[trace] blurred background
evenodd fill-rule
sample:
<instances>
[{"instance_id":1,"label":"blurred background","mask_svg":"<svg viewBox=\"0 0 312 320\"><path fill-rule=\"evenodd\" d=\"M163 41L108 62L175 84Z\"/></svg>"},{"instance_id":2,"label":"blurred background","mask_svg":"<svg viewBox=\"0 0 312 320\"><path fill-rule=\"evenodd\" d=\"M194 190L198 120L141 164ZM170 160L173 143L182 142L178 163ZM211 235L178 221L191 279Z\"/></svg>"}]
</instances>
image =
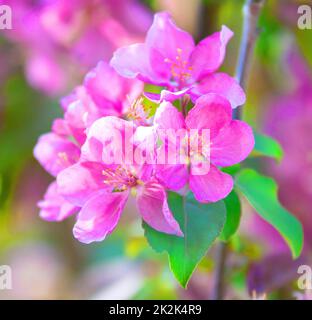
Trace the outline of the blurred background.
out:
<instances>
[{"instance_id":1,"label":"blurred background","mask_svg":"<svg viewBox=\"0 0 312 320\"><path fill-rule=\"evenodd\" d=\"M123 45L142 41L152 21L153 12L163 10L171 12L178 25L192 33L197 41L218 30L224 23L236 33L228 47L226 60L221 69L234 76L241 34L243 0L80 0L76 1L54 0L0 0L0 5L7 4L12 8L12 30L0 30L0 265L10 265L13 273L13 290L0 290L0 299L209 299L213 283L214 249L204 258L185 291L181 289L171 275L165 255L156 254L149 248L134 209L134 204L130 203L116 231L101 244L82 245L72 237L73 218L57 224L46 222L39 219L37 204L52 179L33 158L32 151L39 135L49 131L53 119L61 115L59 100L81 82L85 73L101 59L109 61L114 50ZM298 264L311 264L312 237L312 30L299 30L298 25L298 6L304 4L312 5L312 1L278 0L267 0L260 18L260 35L256 46L253 66L247 92L247 102L243 114L244 119L260 131L276 138L284 148L285 156L280 164L259 158L251 161L264 173L273 175L280 185L279 196L283 205L300 219L304 226L305 242L302 258L294 262L280 236L244 203L241 227L231 241L226 276L226 299L309 299L309 293L299 292L296 285Z\"/></svg>"}]
</instances>

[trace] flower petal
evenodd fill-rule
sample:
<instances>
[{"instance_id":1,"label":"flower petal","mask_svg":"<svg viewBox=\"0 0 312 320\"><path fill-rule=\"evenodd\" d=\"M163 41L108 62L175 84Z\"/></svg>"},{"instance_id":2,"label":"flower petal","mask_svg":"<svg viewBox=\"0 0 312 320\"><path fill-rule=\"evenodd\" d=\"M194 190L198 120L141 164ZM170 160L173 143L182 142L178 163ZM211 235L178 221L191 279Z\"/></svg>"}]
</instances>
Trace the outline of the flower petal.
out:
<instances>
[{"instance_id":1,"label":"flower petal","mask_svg":"<svg viewBox=\"0 0 312 320\"><path fill-rule=\"evenodd\" d=\"M176 107L175 107L169 102L164 102L160 104L160 105L157 109L154 118L154 126L159 129L180 129L185 128L185 123L184 118L181 112L178 111Z\"/></svg>"},{"instance_id":2,"label":"flower petal","mask_svg":"<svg viewBox=\"0 0 312 320\"><path fill-rule=\"evenodd\" d=\"M52 127L52 132L58 135L59 136L69 137L71 135L71 131L67 123L64 119L60 118L56 118L53 122Z\"/></svg>"},{"instance_id":3,"label":"flower petal","mask_svg":"<svg viewBox=\"0 0 312 320\"><path fill-rule=\"evenodd\" d=\"M65 219L75 213L79 211L79 208L66 201L57 191L57 186L56 182L52 182L48 188L44 196L44 199L38 202L38 206L40 209L40 214L39 214L41 218L47 221L61 221Z\"/></svg>"},{"instance_id":4,"label":"flower petal","mask_svg":"<svg viewBox=\"0 0 312 320\"><path fill-rule=\"evenodd\" d=\"M223 25L221 31L213 34L204 39L197 45L192 54L190 58L190 65L192 66L192 70L193 78L199 81L205 76L216 71L220 67L223 62L225 56L227 43L233 37L233 33L230 29Z\"/></svg>"},{"instance_id":5,"label":"flower petal","mask_svg":"<svg viewBox=\"0 0 312 320\"><path fill-rule=\"evenodd\" d=\"M119 74L125 77L132 78L137 78L146 82L161 85L170 85L170 79L172 76L172 65L176 63L177 57L183 62L187 62L194 47L194 42L191 36L186 32L177 27L172 20L170 15L164 11L155 15L153 23L149 30L144 44L136 44L121 48L116 51L111 61L111 64Z\"/></svg>"},{"instance_id":6,"label":"flower petal","mask_svg":"<svg viewBox=\"0 0 312 320\"><path fill-rule=\"evenodd\" d=\"M98 65L85 76L84 84L88 93L96 104L101 110L103 115L114 115L118 116L122 114L124 101L126 101L128 96L130 96L133 91L137 92L130 97L133 99L137 98L143 90L143 83L137 80L132 80L121 77L114 69L105 62L102 61L97 64Z\"/></svg>"},{"instance_id":7,"label":"flower petal","mask_svg":"<svg viewBox=\"0 0 312 320\"><path fill-rule=\"evenodd\" d=\"M244 160L249 154L252 150L254 146L254 138L253 134L252 129L249 125L241 121L237 120L233 120L230 125L224 128L212 141L210 152L211 152L210 157L212 163L218 166L230 166L240 162Z\"/></svg>"},{"instance_id":8,"label":"flower petal","mask_svg":"<svg viewBox=\"0 0 312 320\"><path fill-rule=\"evenodd\" d=\"M156 176L159 181L167 188L173 191L178 191L182 189L186 184L188 182L189 176L188 169L187 165L183 164L177 164L173 165L167 164L160 164L156 166Z\"/></svg>"},{"instance_id":9,"label":"flower petal","mask_svg":"<svg viewBox=\"0 0 312 320\"><path fill-rule=\"evenodd\" d=\"M85 129L91 126L94 121L105 115L102 111L93 101L90 96L87 92L85 87L81 86L76 87L67 103L66 110L64 114L64 118L70 130L71 134L80 145L84 143L86 138Z\"/></svg>"},{"instance_id":10,"label":"flower petal","mask_svg":"<svg viewBox=\"0 0 312 320\"><path fill-rule=\"evenodd\" d=\"M93 161L101 163L102 162L106 164L119 164L123 163L127 151L132 141L135 128L133 123L113 116L108 116L99 119L92 124L88 131L87 139L81 150L82 154L80 158L84 161Z\"/></svg>"},{"instance_id":11,"label":"flower petal","mask_svg":"<svg viewBox=\"0 0 312 320\"><path fill-rule=\"evenodd\" d=\"M150 100L156 103L160 103L164 101L171 102L173 102L184 96L186 94L191 91L191 87L189 87L179 91L173 92L166 90L162 90L160 94L145 92L144 91L144 96L145 96Z\"/></svg>"},{"instance_id":12,"label":"flower petal","mask_svg":"<svg viewBox=\"0 0 312 320\"><path fill-rule=\"evenodd\" d=\"M153 23L151 27L148 32L146 39L146 45L150 48L152 48L158 52L162 56L163 60L162 63L166 63L164 59L168 59L175 62L178 55L183 61L188 61L190 55L194 48L194 41L191 35L177 27L173 21L170 14L167 12L161 12L156 14L155 14Z\"/></svg>"},{"instance_id":13,"label":"flower petal","mask_svg":"<svg viewBox=\"0 0 312 320\"><path fill-rule=\"evenodd\" d=\"M109 64L122 76L128 78L137 78L141 80L149 83L160 84L167 83L167 79L162 77L155 72L150 62L150 51L148 47L144 44L134 44L129 46L120 48L116 50Z\"/></svg>"},{"instance_id":14,"label":"flower petal","mask_svg":"<svg viewBox=\"0 0 312 320\"><path fill-rule=\"evenodd\" d=\"M198 98L195 105L189 112L186 118L186 125L188 129L209 129L211 138L215 137L222 128L230 123L232 115L232 109L230 103L226 99L219 95L212 93L204 95Z\"/></svg>"},{"instance_id":15,"label":"flower petal","mask_svg":"<svg viewBox=\"0 0 312 320\"><path fill-rule=\"evenodd\" d=\"M83 130L91 125L94 121L100 117L101 117L101 114L95 107L94 110L90 110L81 100L77 100L69 105L67 110L64 114L64 118L67 123L68 123L70 128L78 129Z\"/></svg>"},{"instance_id":16,"label":"flower petal","mask_svg":"<svg viewBox=\"0 0 312 320\"><path fill-rule=\"evenodd\" d=\"M157 149L157 157L156 174L158 179L168 188L172 190L177 191L184 187L188 179L188 172L186 162L186 155L183 154L183 151L187 150L187 131L185 128L185 123L183 115L169 102L163 102L157 109L154 119L154 125L156 129L156 133L159 141L161 141L161 145ZM162 131L162 129L172 129L169 131Z\"/></svg>"},{"instance_id":17,"label":"flower petal","mask_svg":"<svg viewBox=\"0 0 312 320\"><path fill-rule=\"evenodd\" d=\"M87 244L96 241L103 241L109 233L110 234L114 229L120 218L123 209L126 203L128 196L128 192L122 192L110 193L103 191L96 194L84 205L79 214L75 225L73 231L75 238L81 242Z\"/></svg>"},{"instance_id":18,"label":"flower petal","mask_svg":"<svg viewBox=\"0 0 312 320\"><path fill-rule=\"evenodd\" d=\"M72 142L65 138L53 133L48 133L41 136L38 141L34 149L34 156L44 168L48 172L55 177L59 172L75 163L79 160L80 155L80 151L78 147Z\"/></svg>"},{"instance_id":19,"label":"flower petal","mask_svg":"<svg viewBox=\"0 0 312 320\"><path fill-rule=\"evenodd\" d=\"M51 54L46 54L47 50L36 50L37 54L31 54L26 61L26 75L28 83L35 88L41 90L47 94L53 96L58 95L65 89L68 82L69 78L64 69L55 57Z\"/></svg>"},{"instance_id":20,"label":"flower petal","mask_svg":"<svg viewBox=\"0 0 312 320\"><path fill-rule=\"evenodd\" d=\"M195 96L197 100L197 98L204 94L210 93L214 93L219 94L226 98L226 99L230 101L232 108L235 108L244 104L246 100L245 94L243 90L237 81L237 80L224 73L215 73L206 76L196 87L192 92Z\"/></svg>"},{"instance_id":21,"label":"flower petal","mask_svg":"<svg viewBox=\"0 0 312 320\"><path fill-rule=\"evenodd\" d=\"M205 203L210 202L216 202L226 197L230 193L233 188L233 180L231 176L218 170L214 165L210 165L210 169L208 173L203 175L190 175L190 182L189 180L190 189L192 190L197 201Z\"/></svg>"},{"instance_id":22,"label":"flower petal","mask_svg":"<svg viewBox=\"0 0 312 320\"><path fill-rule=\"evenodd\" d=\"M99 163L85 162L83 163L78 163L60 172L57 177L58 192L67 200L76 205L81 207L95 193L100 190L106 189L109 187L104 184L103 180L102 171L105 167Z\"/></svg>"},{"instance_id":23,"label":"flower petal","mask_svg":"<svg viewBox=\"0 0 312 320\"><path fill-rule=\"evenodd\" d=\"M179 236L183 236L182 232L179 225L173 216L169 208L167 201L167 197L166 193L164 189L161 185L156 182L148 182L139 192L137 198L137 203L138 209L144 221L152 227L158 231Z\"/></svg>"}]
</instances>

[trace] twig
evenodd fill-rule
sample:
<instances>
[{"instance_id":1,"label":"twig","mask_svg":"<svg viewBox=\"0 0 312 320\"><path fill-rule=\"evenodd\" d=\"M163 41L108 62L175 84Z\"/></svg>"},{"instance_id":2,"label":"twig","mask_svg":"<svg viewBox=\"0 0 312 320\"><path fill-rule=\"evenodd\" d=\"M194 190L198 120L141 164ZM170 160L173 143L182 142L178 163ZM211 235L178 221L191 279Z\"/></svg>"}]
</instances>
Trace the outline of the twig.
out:
<instances>
[{"instance_id":1,"label":"twig","mask_svg":"<svg viewBox=\"0 0 312 320\"><path fill-rule=\"evenodd\" d=\"M236 70L236 77L243 89L246 89L249 74L256 40L259 34L258 23L259 16L262 8L266 0L246 0L243 11L244 15L243 31L242 36L238 62ZM241 118L241 114L240 106L234 110L234 117L237 119Z\"/></svg>"},{"instance_id":2,"label":"twig","mask_svg":"<svg viewBox=\"0 0 312 320\"><path fill-rule=\"evenodd\" d=\"M214 300L222 300L224 296L225 287L224 284L224 274L226 265L227 251L228 250L227 245L225 242L219 242L216 248L215 262L216 260L215 273L215 281L212 293L211 299Z\"/></svg>"},{"instance_id":3,"label":"twig","mask_svg":"<svg viewBox=\"0 0 312 320\"><path fill-rule=\"evenodd\" d=\"M255 43L259 33L258 26L258 21L261 10L266 0L246 0L243 11L244 15L243 33L242 36L238 61L236 72L236 77L241 86L245 89L247 84ZM224 282L224 278L226 266L227 254L227 243L220 242L216 249L216 256L215 281L212 294L212 300L222 300L224 297L225 289ZM234 118L239 119L241 118L240 109L236 108L234 111Z\"/></svg>"}]
</instances>

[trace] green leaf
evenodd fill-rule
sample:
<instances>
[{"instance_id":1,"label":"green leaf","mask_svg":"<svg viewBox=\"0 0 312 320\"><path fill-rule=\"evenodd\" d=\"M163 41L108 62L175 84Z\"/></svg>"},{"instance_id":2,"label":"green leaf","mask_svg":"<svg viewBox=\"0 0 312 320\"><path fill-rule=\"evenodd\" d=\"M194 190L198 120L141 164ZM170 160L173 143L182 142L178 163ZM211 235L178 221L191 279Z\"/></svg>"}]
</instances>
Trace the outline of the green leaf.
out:
<instances>
[{"instance_id":1,"label":"green leaf","mask_svg":"<svg viewBox=\"0 0 312 320\"><path fill-rule=\"evenodd\" d=\"M232 191L229 195L224 201L226 206L226 221L224 227L220 236L220 240L227 242L234 235L237 230L239 226L241 214L241 206L239 198L235 191Z\"/></svg>"},{"instance_id":2,"label":"green leaf","mask_svg":"<svg viewBox=\"0 0 312 320\"><path fill-rule=\"evenodd\" d=\"M257 156L257 155L261 156L265 156L273 158L279 161L282 159L283 155L283 150L279 143L274 139L266 135L264 135L254 131L255 142L255 146L253 151L253 155Z\"/></svg>"},{"instance_id":3,"label":"green leaf","mask_svg":"<svg viewBox=\"0 0 312 320\"><path fill-rule=\"evenodd\" d=\"M225 167L221 168L221 171L227 173L231 175L234 175L240 171L241 167L241 165L240 164L236 164L228 167Z\"/></svg>"},{"instance_id":4,"label":"green leaf","mask_svg":"<svg viewBox=\"0 0 312 320\"><path fill-rule=\"evenodd\" d=\"M219 235L225 222L226 212L224 203L222 201L217 203L207 204L198 203L190 192L185 198L175 193L168 193L168 204L175 217L179 223L185 237L178 237L159 232L153 229L144 223L145 235L149 243L154 250L159 253L166 251L169 257L170 268L177 279L182 286L186 287L191 275L214 241Z\"/></svg>"},{"instance_id":5,"label":"green leaf","mask_svg":"<svg viewBox=\"0 0 312 320\"><path fill-rule=\"evenodd\" d=\"M238 174L235 181L237 189L246 197L249 202L259 215L276 229L284 239L288 245L294 258L298 258L302 250L303 242L303 232L301 223L290 213L282 207L278 200L277 189L277 184L272 178L261 175L255 171L250 169L245 169Z\"/></svg>"}]
</instances>

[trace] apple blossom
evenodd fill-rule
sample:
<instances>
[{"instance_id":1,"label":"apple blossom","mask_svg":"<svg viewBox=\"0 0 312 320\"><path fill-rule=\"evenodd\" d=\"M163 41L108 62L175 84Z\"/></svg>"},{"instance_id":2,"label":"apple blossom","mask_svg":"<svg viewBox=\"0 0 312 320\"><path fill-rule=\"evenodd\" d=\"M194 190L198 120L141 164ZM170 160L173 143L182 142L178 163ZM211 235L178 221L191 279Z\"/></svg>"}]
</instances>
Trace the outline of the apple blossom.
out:
<instances>
[{"instance_id":1,"label":"apple blossom","mask_svg":"<svg viewBox=\"0 0 312 320\"><path fill-rule=\"evenodd\" d=\"M176 26L167 12L155 13L154 21L148 32L144 43L134 44L118 49L111 60L111 64L122 76L130 78L137 78L148 83L166 87L159 95L146 93L147 96L156 101L172 101L176 100L187 93L191 95L193 101L203 94L211 92L221 94L229 100L233 108L245 103L245 96L244 92L236 80L224 73L216 73L224 60L227 44L234 33L224 25L219 33L218 32L204 39L195 46L194 41L191 35Z\"/></svg>"}]
</instances>

